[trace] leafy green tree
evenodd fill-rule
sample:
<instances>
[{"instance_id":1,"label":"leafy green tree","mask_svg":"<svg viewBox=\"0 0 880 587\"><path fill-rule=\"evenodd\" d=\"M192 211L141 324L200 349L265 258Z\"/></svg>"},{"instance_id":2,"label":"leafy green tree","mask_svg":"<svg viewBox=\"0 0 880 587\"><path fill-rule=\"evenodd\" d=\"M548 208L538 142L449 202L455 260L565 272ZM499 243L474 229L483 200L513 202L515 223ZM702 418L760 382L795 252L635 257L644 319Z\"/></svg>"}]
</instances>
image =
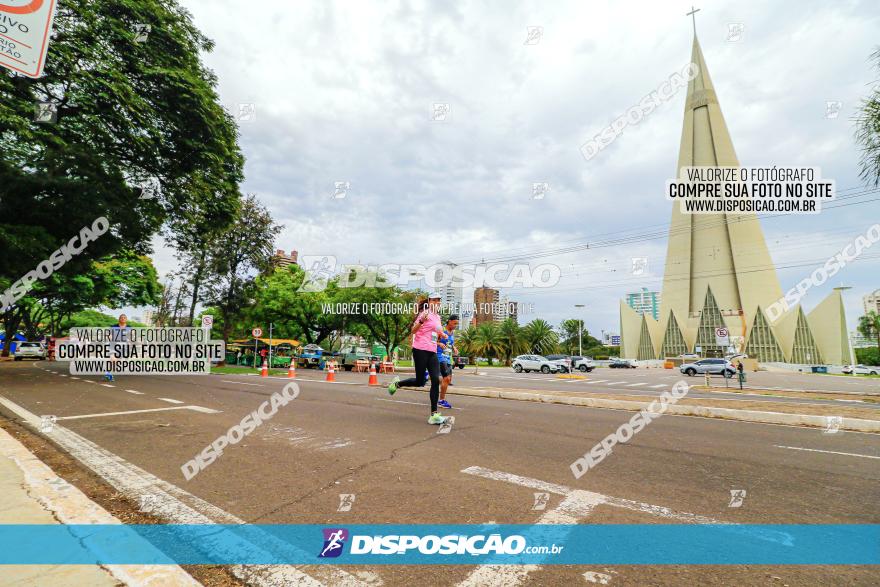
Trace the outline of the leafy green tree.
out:
<instances>
[{"instance_id":1,"label":"leafy green tree","mask_svg":"<svg viewBox=\"0 0 880 587\"><path fill-rule=\"evenodd\" d=\"M867 338L874 338L877 340L878 348L880 348L880 313L872 310L865 315L860 317L857 328L860 333Z\"/></svg>"},{"instance_id":2,"label":"leafy green tree","mask_svg":"<svg viewBox=\"0 0 880 587\"><path fill-rule=\"evenodd\" d=\"M863 101L856 119L856 140L862 151L860 164L861 170L860 175L867 182L875 186L880 185L880 84L875 84L870 96ZM870 56L876 67L880 73L880 49L878 49Z\"/></svg>"},{"instance_id":3,"label":"leafy green tree","mask_svg":"<svg viewBox=\"0 0 880 587\"><path fill-rule=\"evenodd\" d=\"M527 352L528 345L522 329L513 319L509 318L500 323L498 330L499 340L503 350L502 353L506 366L510 366L512 357Z\"/></svg>"},{"instance_id":4,"label":"leafy green tree","mask_svg":"<svg viewBox=\"0 0 880 587\"><path fill-rule=\"evenodd\" d=\"M539 354L551 354L556 350L558 343L558 335L550 324L544 320L540 319L534 319L523 328L523 333L528 346L529 352Z\"/></svg>"},{"instance_id":5,"label":"leafy green tree","mask_svg":"<svg viewBox=\"0 0 880 587\"><path fill-rule=\"evenodd\" d=\"M455 345L459 350L462 355L472 359L478 355L474 350L476 334L476 327L472 324L466 329L461 330L456 333Z\"/></svg>"},{"instance_id":6,"label":"leafy green tree","mask_svg":"<svg viewBox=\"0 0 880 587\"><path fill-rule=\"evenodd\" d=\"M45 74L35 81L3 69L0 73L0 135L4 145L0 157L0 283L14 283L97 218L106 217L112 227L54 273L63 277L88 276L94 261L116 257L120 252L149 253L151 237L164 223L171 229L192 224L195 210L206 225L225 226L234 215L243 164L233 120L218 103L215 75L200 63L200 53L212 50L212 43L193 26L190 14L174 0L121 0L113 2L86 0L61 0L57 9ZM18 305L32 309L36 300L45 311L79 306L77 299L47 299L48 292L78 297L74 289L48 283L46 289ZM35 106L41 101L57 105L58 119L53 125L34 121ZM12 308L3 314L6 329L24 321L34 323L34 316L21 316L26 310ZM152 28L147 43L135 43L135 24L148 23Z\"/></svg>"},{"instance_id":7,"label":"leafy green tree","mask_svg":"<svg viewBox=\"0 0 880 587\"><path fill-rule=\"evenodd\" d=\"M215 239L211 248L212 279L207 289L207 301L218 309L223 323L223 340L228 341L233 325L251 303L257 273L268 271L275 238L281 227L274 223L268 210L252 194L243 198L234 222Z\"/></svg>"},{"instance_id":8,"label":"leafy green tree","mask_svg":"<svg viewBox=\"0 0 880 587\"><path fill-rule=\"evenodd\" d=\"M96 310L84 310L73 314L61 322L60 331L62 335L69 332L71 328L104 327L109 327L118 324L118 315L113 315L102 313ZM127 324L132 327L146 327L142 323L131 320Z\"/></svg>"},{"instance_id":9,"label":"leafy green tree","mask_svg":"<svg viewBox=\"0 0 880 587\"><path fill-rule=\"evenodd\" d=\"M380 311L366 311L350 316L351 322L346 323L363 327L372 339L385 347L387 356L391 356L394 349L410 337L414 316L411 312L384 311L386 309L414 306L420 293L416 291L404 291L386 282L380 275L366 273L366 284L376 283L377 287L370 285L363 285L355 287L339 287L336 301L362 304L364 308L380 308Z\"/></svg>"}]
</instances>

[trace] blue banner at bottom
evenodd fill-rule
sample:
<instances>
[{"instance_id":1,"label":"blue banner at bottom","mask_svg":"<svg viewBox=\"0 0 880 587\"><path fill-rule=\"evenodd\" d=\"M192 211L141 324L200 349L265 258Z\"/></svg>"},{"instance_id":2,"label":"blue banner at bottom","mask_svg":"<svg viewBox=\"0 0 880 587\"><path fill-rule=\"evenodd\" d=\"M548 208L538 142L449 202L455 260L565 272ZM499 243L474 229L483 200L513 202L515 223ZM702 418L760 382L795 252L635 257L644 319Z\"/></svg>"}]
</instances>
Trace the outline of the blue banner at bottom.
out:
<instances>
[{"instance_id":1,"label":"blue banner at bottom","mask_svg":"<svg viewBox=\"0 0 880 587\"><path fill-rule=\"evenodd\" d=\"M290 525L0 525L0 564L58 565L73 564L184 564L207 565L251 564L396 564L419 565L433 564L654 565L678 564L693 565L875 565L880 563L880 526L876 525L709 525Z\"/></svg>"}]
</instances>

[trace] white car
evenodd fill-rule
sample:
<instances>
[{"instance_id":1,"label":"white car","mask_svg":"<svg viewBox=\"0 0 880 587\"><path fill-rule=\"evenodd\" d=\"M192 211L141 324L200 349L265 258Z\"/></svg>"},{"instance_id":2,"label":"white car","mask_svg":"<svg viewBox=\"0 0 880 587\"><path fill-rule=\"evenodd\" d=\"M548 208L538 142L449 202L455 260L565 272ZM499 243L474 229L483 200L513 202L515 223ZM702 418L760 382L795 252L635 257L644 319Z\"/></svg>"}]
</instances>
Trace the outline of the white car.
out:
<instances>
[{"instance_id":1,"label":"white car","mask_svg":"<svg viewBox=\"0 0 880 587\"><path fill-rule=\"evenodd\" d=\"M16 348L14 355L14 360L19 361L26 358L31 358L39 360L44 360L46 357L46 349L38 342L18 342Z\"/></svg>"},{"instance_id":2,"label":"white car","mask_svg":"<svg viewBox=\"0 0 880 587\"><path fill-rule=\"evenodd\" d=\"M843 371L845 373L849 373L857 375L880 375L880 367L876 366L868 366L860 364L850 367L848 371L846 366Z\"/></svg>"},{"instance_id":3,"label":"white car","mask_svg":"<svg viewBox=\"0 0 880 587\"><path fill-rule=\"evenodd\" d=\"M546 374L550 373L554 373L560 370L560 366L544 357L539 355L520 355L515 358L512 363L513 370L518 373L524 372L539 371Z\"/></svg>"}]
</instances>

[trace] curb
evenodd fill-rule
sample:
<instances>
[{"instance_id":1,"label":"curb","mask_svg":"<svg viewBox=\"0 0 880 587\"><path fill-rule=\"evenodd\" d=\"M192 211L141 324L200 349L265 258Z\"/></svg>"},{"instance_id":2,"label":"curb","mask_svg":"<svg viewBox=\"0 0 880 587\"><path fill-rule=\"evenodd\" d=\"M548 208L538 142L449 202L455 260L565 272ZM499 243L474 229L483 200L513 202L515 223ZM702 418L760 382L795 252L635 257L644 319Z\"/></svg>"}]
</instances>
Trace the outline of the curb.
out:
<instances>
[{"instance_id":1,"label":"curb","mask_svg":"<svg viewBox=\"0 0 880 587\"><path fill-rule=\"evenodd\" d=\"M699 406L677 405L667 405L666 414L692 416L750 422L824 428L828 426L828 416L797 414ZM503 391L488 391L462 388L448 389L447 394L558 404L597 408L639 411L647 407L648 403L600 398L570 397L523 392ZM859 432L880 433L880 421L843 417L838 429Z\"/></svg>"}]
</instances>

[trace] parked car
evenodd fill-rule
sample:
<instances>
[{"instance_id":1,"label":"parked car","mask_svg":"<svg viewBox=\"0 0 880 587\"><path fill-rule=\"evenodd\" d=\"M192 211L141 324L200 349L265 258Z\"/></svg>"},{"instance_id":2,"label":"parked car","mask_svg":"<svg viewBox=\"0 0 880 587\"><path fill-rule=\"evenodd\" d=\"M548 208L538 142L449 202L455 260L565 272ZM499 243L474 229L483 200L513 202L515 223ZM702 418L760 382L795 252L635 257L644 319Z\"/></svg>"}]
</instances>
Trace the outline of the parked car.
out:
<instances>
[{"instance_id":1,"label":"parked car","mask_svg":"<svg viewBox=\"0 0 880 587\"><path fill-rule=\"evenodd\" d=\"M539 371L546 374L558 372L560 368L558 364L549 360L545 357L538 355L520 355L515 358L512 363L513 370L518 373L523 372Z\"/></svg>"},{"instance_id":2,"label":"parked car","mask_svg":"<svg viewBox=\"0 0 880 587\"><path fill-rule=\"evenodd\" d=\"M616 358L612 358L609 364L609 368L637 368L635 364L632 361L623 359Z\"/></svg>"},{"instance_id":3,"label":"parked car","mask_svg":"<svg viewBox=\"0 0 880 587\"><path fill-rule=\"evenodd\" d=\"M857 375L876 375L880 374L880 367L876 366L867 366L860 364L851 367L851 373Z\"/></svg>"},{"instance_id":4,"label":"parked car","mask_svg":"<svg viewBox=\"0 0 880 587\"><path fill-rule=\"evenodd\" d=\"M571 370L572 362L573 358L567 355L549 355L545 358L550 361L554 363L559 367L559 371L563 373L567 373Z\"/></svg>"},{"instance_id":5,"label":"parked car","mask_svg":"<svg viewBox=\"0 0 880 587\"><path fill-rule=\"evenodd\" d=\"M45 360L46 356L46 349L38 342L18 342L16 348L14 355L14 360L19 361L28 358L39 360Z\"/></svg>"},{"instance_id":6,"label":"parked car","mask_svg":"<svg viewBox=\"0 0 880 587\"><path fill-rule=\"evenodd\" d=\"M596 367L592 362L591 357L575 356L571 356L572 364L572 368L578 370L582 372L590 372Z\"/></svg>"},{"instance_id":7,"label":"parked car","mask_svg":"<svg viewBox=\"0 0 880 587\"><path fill-rule=\"evenodd\" d=\"M453 360L453 367L456 367L460 369L464 369L467 364L468 366L468 357L456 356Z\"/></svg>"},{"instance_id":8,"label":"parked car","mask_svg":"<svg viewBox=\"0 0 880 587\"><path fill-rule=\"evenodd\" d=\"M685 363L680 366L680 372L689 376L708 373L711 374L720 374L726 377L732 377L736 372L736 368L731 362L726 359L716 358L709 358L690 363Z\"/></svg>"}]
</instances>

